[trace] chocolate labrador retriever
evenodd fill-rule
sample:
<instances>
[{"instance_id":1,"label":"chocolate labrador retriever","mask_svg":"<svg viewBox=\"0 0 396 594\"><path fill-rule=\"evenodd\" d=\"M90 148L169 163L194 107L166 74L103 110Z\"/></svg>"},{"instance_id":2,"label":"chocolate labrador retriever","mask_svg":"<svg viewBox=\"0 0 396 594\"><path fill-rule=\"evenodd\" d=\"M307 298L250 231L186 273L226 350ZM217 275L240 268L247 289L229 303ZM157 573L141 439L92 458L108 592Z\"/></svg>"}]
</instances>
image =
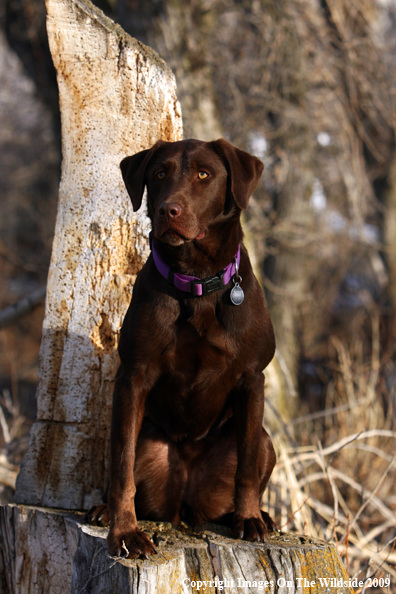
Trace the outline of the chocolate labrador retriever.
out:
<instances>
[{"instance_id":1,"label":"chocolate labrador retriever","mask_svg":"<svg viewBox=\"0 0 396 594\"><path fill-rule=\"evenodd\" d=\"M262 291L253 273L247 252L242 242L240 215L257 185L264 167L260 160L221 139L213 142L186 140L172 143L159 141L150 149L126 158L121 163L122 174L135 212L140 208L145 186L148 198L148 214L152 222L151 254L137 278L131 303L122 326L119 345L120 366L117 373L113 400L111 434L111 472L107 506L99 506L89 513L88 522L103 525L110 521L108 544L111 555L119 554L125 546L131 558L155 553L155 547L146 534L138 528L137 519L163 520L176 524L182 520L196 524L232 517L235 537L262 541L274 527L270 515L260 510L260 500L275 464L275 454L270 438L262 426L264 403L264 369L272 359L275 347L274 334Z\"/></svg>"}]
</instances>

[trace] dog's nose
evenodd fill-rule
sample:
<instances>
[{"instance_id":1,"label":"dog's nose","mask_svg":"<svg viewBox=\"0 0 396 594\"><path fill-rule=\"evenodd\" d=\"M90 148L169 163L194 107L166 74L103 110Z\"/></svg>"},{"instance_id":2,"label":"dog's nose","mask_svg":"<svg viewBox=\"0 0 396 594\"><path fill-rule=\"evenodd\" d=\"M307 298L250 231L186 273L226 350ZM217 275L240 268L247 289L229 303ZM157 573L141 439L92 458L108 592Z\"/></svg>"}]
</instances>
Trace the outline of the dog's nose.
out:
<instances>
[{"instance_id":1,"label":"dog's nose","mask_svg":"<svg viewBox=\"0 0 396 594\"><path fill-rule=\"evenodd\" d=\"M169 217L170 219L174 219L180 216L182 212L182 208L181 205L175 202L171 202L169 203L165 202L160 205L159 211L160 215Z\"/></svg>"}]
</instances>

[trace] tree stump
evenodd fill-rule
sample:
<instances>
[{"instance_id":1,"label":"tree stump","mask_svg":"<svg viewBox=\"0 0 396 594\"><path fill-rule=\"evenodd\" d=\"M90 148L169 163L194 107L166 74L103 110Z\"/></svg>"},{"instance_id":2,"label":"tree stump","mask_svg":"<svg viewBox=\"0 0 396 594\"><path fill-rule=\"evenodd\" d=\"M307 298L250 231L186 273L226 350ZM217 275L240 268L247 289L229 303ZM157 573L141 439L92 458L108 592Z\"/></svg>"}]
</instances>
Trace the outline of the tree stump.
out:
<instances>
[{"instance_id":1,"label":"tree stump","mask_svg":"<svg viewBox=\"0 0 396 594\"><path fill-rule=\"evenodd\" d=\"M62 124L62 171L56 227L47 287L46 307L41 348L38 396L38 417L32 429L29 450L17 479L15 500L21 503L71 509L86 509L102 500L108 463L108 448L113 382L118 363L117 354L118 333L131 297L134 280L148 254L149 222L143 211L134 215L118 166L122 158L149 147L160 138L171 141L182 138L182 127L173 74L155 52L130 37L87 0L47 0L48 36L58 79Z\"/></svg>"},{"instance_id":2,"label":"tree stump","mask_svg":"<svg viewBox=\"0 0 396 594\"><path fill-rule=\"evenodd\" d=\"M166 523L156 522L140 522L139 524L154 540L158 553L147 560L116 560L109 556L106 543L107 529L88 526L81 523L81 516L44 509L20 506L9 506L0 510L0 532L3 536L3 582L0 569L0 589L6 594L64 594L68 591L72 594L188 594L199 591L212 594L223 591L228 594L265 592L269 594L354 594L335 547L323 541L296 534L272 534L266 543L252 543L229 538L224 527L206 525L197 532L184 527L177 529Z\"/></svg>"}]
</instances>

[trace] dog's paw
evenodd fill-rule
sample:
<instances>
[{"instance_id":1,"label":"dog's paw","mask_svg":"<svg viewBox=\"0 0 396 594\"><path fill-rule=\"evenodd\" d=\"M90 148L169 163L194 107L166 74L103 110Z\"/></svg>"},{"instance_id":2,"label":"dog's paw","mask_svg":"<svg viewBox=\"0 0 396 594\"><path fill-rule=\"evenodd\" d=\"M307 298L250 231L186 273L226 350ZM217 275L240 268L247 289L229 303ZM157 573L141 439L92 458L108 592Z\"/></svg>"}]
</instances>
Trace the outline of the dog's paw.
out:
<instances>
[{"instance_id":1,"label":"dog's paw","mask_svg":"<svg viewBox=\"0 0 396 594\"><path fill-rule=\"evenodd\" d=\"M236 538L252 541L260 542L265 541L268 536L268 529L266 521L261 517L240 518L234 516L234 521L233 536Z\"/></svg>"},{"instance_id":2,"label":"dog's paw","mask_svg":"<svg viewBox=\"0 0 396 594\"><path fill-rule=\"evenodd\" d=\"M85 522L89 524L94 526L107 527L110 523L110 519L108 507L106 504L101 504L103 505L93 506L85 516Z\"/></svg>"},{"instance_id":3,"label":"dog's paw","mask_svg":"<svg viewBox=\"0 0 396 594\"><path fill-rule=\"evenodd\" d=\"M154 545L145 532L144 532L137 527L131 530L119 533L115 533L115 531L110 530L107 540L109 551L111 555L119 557L124 556L129 559L141 557L148 559L151 554L156 554L157 552Z\"/></svg>"}]
</instances>

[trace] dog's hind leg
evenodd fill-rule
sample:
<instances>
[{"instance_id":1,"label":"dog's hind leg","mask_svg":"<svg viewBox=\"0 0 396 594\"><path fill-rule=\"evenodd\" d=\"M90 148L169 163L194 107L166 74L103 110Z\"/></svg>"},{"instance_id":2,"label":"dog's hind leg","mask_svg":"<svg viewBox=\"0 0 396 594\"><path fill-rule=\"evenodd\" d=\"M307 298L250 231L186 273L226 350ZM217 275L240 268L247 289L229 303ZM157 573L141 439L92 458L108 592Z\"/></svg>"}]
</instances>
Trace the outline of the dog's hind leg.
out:
<instances>
[{"instance_id":1,"label":"dog's hind leg","mask_svg":"<svg viewBox=\"0 0 396 594\"><path fill-rule=\"evenodd\" d=\"M177 444L170 441L163 432L149 420L145 419L138 440L136 452L135 471L134 471L136 487L135 503L137 519L140 520L144 519L158 521L168 521L177 525L180 521L180 510L183 492L187 481L187 472L185 464L181 458Z\"/></svg>"},{"instance_id":2,"label":"dog's hind leg","mask_svg":"<svg viewBox=\"0 0 396 594\"><path fill-rule=\"evenodd\" d=\"M186 491L186 500L197 524L209 521L214 522L226 516L230 519L235 509L235 475L237 467L237 447L233 420L231 419L216 432L216 436L208 439L200 457L195 460L192 466L190 477ZM276 461L275 453L269 436L266 431L262 428L257 465L257 470L259 478L259 489L257 506L266 487ZM266 512L262 512L263 521L269 530L274 530L275 524Z\"/></svg>"}]
</instances>

